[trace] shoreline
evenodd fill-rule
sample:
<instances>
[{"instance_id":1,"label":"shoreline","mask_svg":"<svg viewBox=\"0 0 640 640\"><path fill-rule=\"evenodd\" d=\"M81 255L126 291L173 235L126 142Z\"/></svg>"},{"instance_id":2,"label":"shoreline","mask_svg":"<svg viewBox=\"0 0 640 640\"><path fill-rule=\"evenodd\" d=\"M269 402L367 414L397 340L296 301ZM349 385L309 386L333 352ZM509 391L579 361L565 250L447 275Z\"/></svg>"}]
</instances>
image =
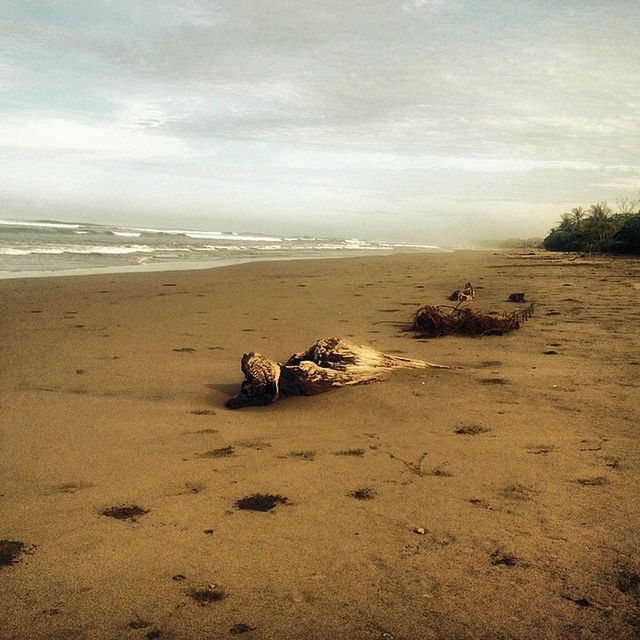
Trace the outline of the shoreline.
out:
<instances>
[{"instance_id":1,"label":"shoreline","mask_svg":"<svg viewBox=\"0 0 640 640\"><path fill-rule=\"evenodd\" d=\"M484 249L458 249L435 248L428 250L405 252L387 252L380 250L359 253L355 252L348 255L304 256L294 257L290 256L274 257L252 257L211 261L180 261L168 263L148 263L109 267L89 267L81 269L69 269L54 271L0 271L0 280L8 280L34 278L48 278L137 273L153 273L183 271L198 271L222 268L249 263L319 260L337 260L353 258L380 257L395 255L400 255L446 253L453 253L457 251L480 251Z\"/></svg>"},{"instance_id":2,"label":"shoreline","mask_svg":"<svg viewBox=\"0 0 640 640\"><path fill-rule=\"evenodd\" d=\"M214 269L0 280L3 312L0 322L0 512L0 541L14 542L15 562L0 565L0 637L18 640L136 638L148 636L178 640L230 637L240 630L258 640L409 638L420 640L493 638L630 640L637 635L640 508L635 492L640 479L638 420L640 413L640 261L628 258L571 260L565 256L505 250L252 262ZM279 362L332 334L395 355L452 366L453 370L398 370L379 383L342 388L317 396L284 398L271 405L230 411L223 405L241 387L241 354L253 350ZM448 295L468 280L476 286L477 306L486 312L518 309L507 296L519 290L536 303L535 315L518 330L503 336L414 339L402 329L422 304L449 304ZM274 497L272 511L242 510L238 505L255 493Z\"/></svg>"}]
</instances>

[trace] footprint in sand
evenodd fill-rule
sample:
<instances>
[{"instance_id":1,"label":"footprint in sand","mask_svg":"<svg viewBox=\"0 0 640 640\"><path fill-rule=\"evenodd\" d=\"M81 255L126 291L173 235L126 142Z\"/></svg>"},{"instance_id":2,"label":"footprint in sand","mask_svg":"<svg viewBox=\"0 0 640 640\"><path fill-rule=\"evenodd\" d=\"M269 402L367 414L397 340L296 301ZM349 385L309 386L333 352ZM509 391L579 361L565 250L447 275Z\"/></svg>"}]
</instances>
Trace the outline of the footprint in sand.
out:
<instances>
[{"instance_id":1,"label":"footprint in sand","mask_svg":"<svg viewBox=\"0 0 640 640\"><path fill-rule=\"evenodd\" d=\"M460 435L477 435L489 432L490 429L481 425L474 424L457 427L454 431L454 433Z\"/></svg>"},{"instance_id":2,"label":"footprint in sand","mask_svg":"<svg viewBox=\"0 0 640 640\"><path fill-rule=\"evenodd\" d=\"M230 457L236 455L235 449L231 446L223 447L207 451L202 453L197 456L199 458L223 458Z\"/></svg>"},{"instance_id":3,"label":"footprint in sand","mask_svg":"<svg viewBox=\"0 0 640 640\"><path fill-rule=\"evenodd\" d=\"M445 463L434 468L425 474L426 475L437 477L453 477L454 474L447 468Z\"/></svg>"},{"instance_id":4,"label":"footprint in sand","mask_svg":"<svg viewBox=\"0 0 640 640\"><path fill-rule=\"evenodd\" d=\"M341 456L363 457L365 453L365 449L361 449L350 449L338 451L333 455Z\"/></svg>"},{"instance_id":5,"label":"footprint in sand","mask_svg":"<svg viewBox=\"0 0 640 640\"><path fill-rule=\"evenodd\" d=\"M151 626L152 622L140 618L136 618L127 624L129 628L134 630L147 628Z\"/></svg>"},{"instance_id":6,"label":"footprint in sand","mask_svg":"<svg viewBox=\"0 0 640 640\"><path fill-rule=\"evenodd\" d=\"M184 484L174 495L198 494L206 489L206 484L202 482L193 481L189 481L184 483Z\"/></svg>"},{"instance_id":7,"label":"footprint in sand","mask_svg":"<svg viewBox=\"0 0 640 640\"><path fill-rule=\"evenodd\" d=\"M542 455L550 453L554 451L555 446L551 444L542 444L538 445L531 445L526 448L528 453L536 455Z\"/></svg>"},{"instance_id":8,"label":"footprint in sand","mask_svg":"<svg viewBox=\"0 0 640 640\"><path fill-rule=\"evenodd\" d=\"M137 522L138 517L148 514L149 510L143 508L135 504L123 505L107 508L100 512L100 515L120 520L128 520L132 522Z\"/></svg>"},{"instance_id":9,"label":"footprint in sand","mask_svg":"<svg viewBox=\"0 0 640 640\"><path fill-rule=\"evenodd\" d=\"M80 482L72 482L59 484L52 487L51 493L55 493L72 494L82 490L92 488L93 486L92 484L79 481Z\"/></svg>"},{"instance_id":10,"label":"footprint in sand","mask_svg":"<svg viewBox=\"0 0 640 640\"><path fill-rule=\"evenodd\" d=\"M243 439L234 442L235 446L242 448L252 449L257 451L261 451L272 446L268 441L257 439Z\"/></svg>"},{"instance_id":11,"label":"footprint in sand","mask_svg":"<svg viewBox=\"0 0 640 640\"><path fill-rule=\"evenodd\" d=\"M490 559L491 564L495 566L502 565L511 567L516 566L519 562L515 555L499 550L496 550L491 554Z\"/></svg>"},{"instance_id":12,"label":"footprint in sand","mask_svg":"<svg viewBox=\"0 0 640 640\"><path fill-rule=\"evenodd\" d=\"M507 380L503 378L495 377L493 378L484 378L480 379L480 383L482 384L489 385L504 385L508 384Z\"/></svg>"},{"instance_id":13,"label":"footprint in sand","mask_svg":"<svg viewBox=\"0 0 640 640\"><path fill-rule=\"evenodd\" d=\"M579 478L576 482L582 486L588 487L601 486L606 485L610 483L609 479L603 476L597 476L599 477Z\"/></svg>"},{"instance_id":14,"label":"footprint in sand","mask_svg":"<svg viewBox=\"0 0 640 640\"><path fill-rule=\"evenodd\" d=\"M505 485L497 490L498 495L508 500L519 501L525 502L526 501L530 501L540 493L532 486L519 483L515 483L513 484Z\"/></svg>"},{"instance_id":15,"label":"footprint in sand","mask_svg":"<svg viewBox=\"0 0 640 640\"><path fill-rule=\"evenodd\" d=\"M255 630L255 628L243 623L239 623L234 625L228 630L231 635L237 635L247 633Z\"/></svg>"},{"instance_id":16,"label":"footprint in sand","mask_svg":"<svg viewBox=\"0 0 640 640\"><path fill-rule=\"evenodd\" d=\"M278 458L290 458L314 462L316 453L313 451L294 451L282 456L278 456Z\"/></svg>"}]
</instances>

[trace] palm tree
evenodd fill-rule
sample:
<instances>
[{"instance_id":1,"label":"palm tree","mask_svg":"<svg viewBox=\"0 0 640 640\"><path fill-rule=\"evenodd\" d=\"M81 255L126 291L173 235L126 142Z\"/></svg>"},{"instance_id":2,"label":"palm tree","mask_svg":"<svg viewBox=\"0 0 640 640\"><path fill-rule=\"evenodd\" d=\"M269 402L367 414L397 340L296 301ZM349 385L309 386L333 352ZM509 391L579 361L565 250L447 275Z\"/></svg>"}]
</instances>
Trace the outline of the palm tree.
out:
<instances>
[{"instance_id":1,"label":"palm tree","mask_svg":"<svg viewBox=\"0 0 640 640\"><path fill-rule=\"evenodd\" d=\"M586 215L586 212L583 207L579 206L580 207L574 207L571 211L571 215L574 228L579 231L583 225L583 221Z\"/></svg>"},{"instance_id":2,"label":"palm tree","mask_svg":"<svg viewBox=\"0 0 640 640\"><path fill-rule=\"evenodd\" d=\"M588 228L594 239L601 243L608 239L613 231L613 226L611 218L612 212L605 201L590 206L589 212L590 214L587 220Z\"/></svg>"},{"instance_id":3,"label":"palm tree","mask_svg":"<svg viewBox=\"0 0 640 640\"><path fill-rule=\"evenodd\" d=\"M573 230L574 223L572 217L570 213L565 212L561 216L561 218L559 226L559 230L569 232Z\"/></svg>"}]
</instances>

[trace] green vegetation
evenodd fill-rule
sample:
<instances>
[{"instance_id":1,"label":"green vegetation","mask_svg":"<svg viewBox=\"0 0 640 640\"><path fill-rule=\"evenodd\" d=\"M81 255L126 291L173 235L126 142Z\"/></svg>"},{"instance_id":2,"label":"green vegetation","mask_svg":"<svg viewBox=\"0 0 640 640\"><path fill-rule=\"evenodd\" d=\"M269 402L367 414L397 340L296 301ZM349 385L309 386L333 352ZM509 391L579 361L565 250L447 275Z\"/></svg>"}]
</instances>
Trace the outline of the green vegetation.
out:
<instances>
[{"instance_id":1,"label":"green vegetation","mask_svg":"<svg viewBox=\"0 0 640 640\"><path fill-rule=\"evenodd\" d=\"M530 238L515 238L479 240L477 244L481 247L493 249L495 248L506 249L533 249L542 247L543 239L539 237L534 237Z\"/></svg>"},{"instance_id":2,"label":"green vegetation","mask_svg":"<svg viewBox=\"0 0 640 640\"><path fill-rule=\"evenodd\" d=\"M562 215L559 225L551 230L543 242L545 249L552 251L602 252L640 254L640 202L626 199L617 202L618 211L614 212L605 201L592 205L586 210L582 207L576 207Z\"/></svg>"}]
</instances>

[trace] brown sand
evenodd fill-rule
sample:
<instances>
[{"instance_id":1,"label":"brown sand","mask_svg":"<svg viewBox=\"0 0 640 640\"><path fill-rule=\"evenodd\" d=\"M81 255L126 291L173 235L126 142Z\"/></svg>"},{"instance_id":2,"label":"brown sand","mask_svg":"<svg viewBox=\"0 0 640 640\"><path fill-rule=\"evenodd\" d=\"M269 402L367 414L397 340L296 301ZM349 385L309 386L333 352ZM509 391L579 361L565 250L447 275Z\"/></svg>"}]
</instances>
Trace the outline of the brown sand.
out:
<instances>
[{"instance_id":1,"label":"brown sand","mask_svg":"<svg viewBox=\"0 0 640 640\"><path fill-rule=\"evenodd\" d=\"M640 260L595 258L574 260L552 254L465 253L251 264L216 270L1 281L0 356L0 538L17 557L0 567L0 639L218 638L453 639L634 638L640 631L639 497ZM383 383L337 390L320 396L287 398L269 406L230 411L223 404L240 387L240 355L250 349L281 360L331 334L392 353L453 365L460 370L396 371ZM478 306L485 311L518 309L506 297L521 290L537 303L535 316L511 335L481 338L449 337L428 341L414 340L400 327L422 303L447 303L448 294L469 279L477 288ZM264 510L239 509L254 503Z\"/></svg>"}]
</instances>

